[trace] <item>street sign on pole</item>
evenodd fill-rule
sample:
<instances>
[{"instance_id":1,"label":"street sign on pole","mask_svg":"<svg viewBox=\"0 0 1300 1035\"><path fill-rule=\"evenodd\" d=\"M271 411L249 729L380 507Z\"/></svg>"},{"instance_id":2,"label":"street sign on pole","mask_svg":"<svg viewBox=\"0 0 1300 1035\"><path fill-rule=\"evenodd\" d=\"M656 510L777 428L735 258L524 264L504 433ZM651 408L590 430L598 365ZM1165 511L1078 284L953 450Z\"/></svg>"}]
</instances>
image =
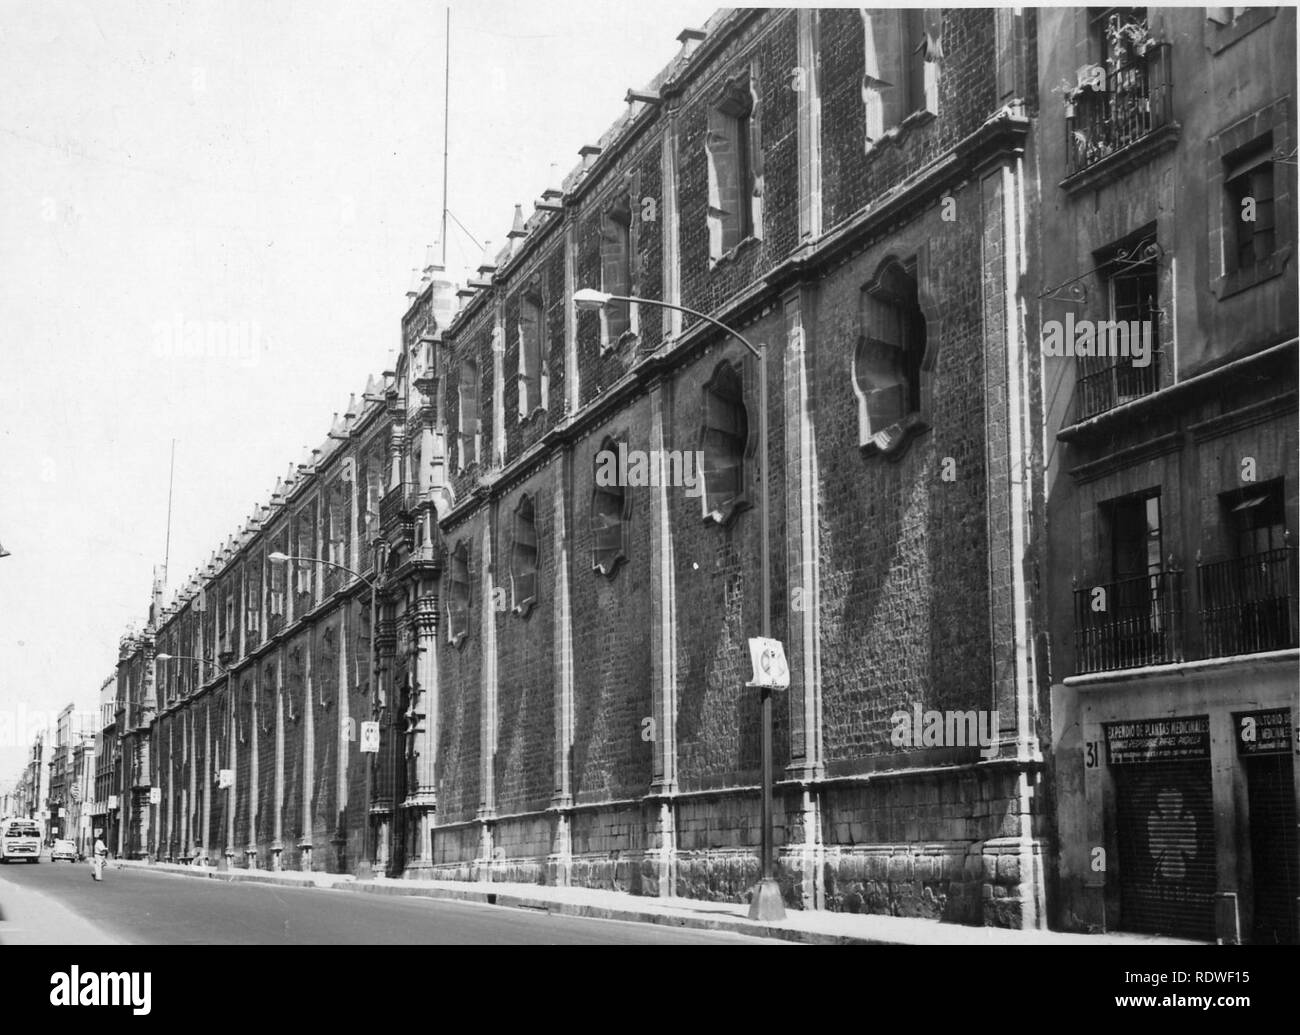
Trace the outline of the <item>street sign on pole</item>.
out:
<instances>
[{"instance_id":1,"label":"street sign on pole","mask_svg":"<svg viewBox=\"0 0 1300 1035\"><path fill-rule=\"evenodd\" d=\"M361 726L360 749L361 753L378 753L380 742L380 730L378 721L362 721Z\"/></svg>"},{"instance_id":2,"label":"street sign on pole","mask_svg":"<svg viewBox=\"0 0 1300 1035\"><path fill-rule=\"evenodd\" d=\"M765 637L756 637L748 639L753 671L753 677L747 685L753 687L789 688L789 670L781 641Z\"/></svg>"},{"instance_id":3,"label":"street sign on pole","mask_svg":"<svg viewBox=\"0 0 1300 1035\"><path fill-rule=\"evenodd\" d=\"M161 789L157 787L152 787L149 791L149 803L152 805L156 805L161 804Z\"/></svg>"},{"instance_id":4,"label":"street sign on pole","mask_svg":"<svg viewBox=\"0 0 1300 1035\"><path fill-rule=\"evenodd\" d=\"M231 787L233 783L233 770L229 769L220 769L218 775L218 785L219 789L226 789Z\"/></svg>"}]
</instances>

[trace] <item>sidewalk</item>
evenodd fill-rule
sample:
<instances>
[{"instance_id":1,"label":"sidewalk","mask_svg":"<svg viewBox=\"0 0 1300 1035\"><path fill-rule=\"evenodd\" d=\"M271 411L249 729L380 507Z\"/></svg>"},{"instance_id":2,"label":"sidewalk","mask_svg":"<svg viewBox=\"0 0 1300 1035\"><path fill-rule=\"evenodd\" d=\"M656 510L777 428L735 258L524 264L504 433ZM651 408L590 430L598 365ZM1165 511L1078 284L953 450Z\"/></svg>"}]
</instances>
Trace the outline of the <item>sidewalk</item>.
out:
<instances>
[{"instance_id":1,"label":"sidewalk","mask_svg":"<svg viewBox=\"0 0 1300 1035\"><path fill-rule=\"evenodd\" d=\"M30 888L5 879L0 873L0 945L119 945L125 942L107 934L92 923L80 917L54 899Z\"/></svg>"},{"instance_id":2,"label":"sidewalk","mask_svg":"<svg viewBox=\"0 0 1300 1035\"><path fill-rule=\"evenodd\" d=\"M642 897L612 890L525 884L377 878L361 882L351 875L318 872L233 870L139 861L116 861L109 864L192 877L330 889L356 893L415 896L547 911L556 914L712 930L812 944L901 945L1193 945L1202 943L1167 937L1119 933L1092 935L965 926L926 919L819 911L788 911L785 921L761 923L747 919L748 905L695 899Z\"/></svg>"}]
</instances>

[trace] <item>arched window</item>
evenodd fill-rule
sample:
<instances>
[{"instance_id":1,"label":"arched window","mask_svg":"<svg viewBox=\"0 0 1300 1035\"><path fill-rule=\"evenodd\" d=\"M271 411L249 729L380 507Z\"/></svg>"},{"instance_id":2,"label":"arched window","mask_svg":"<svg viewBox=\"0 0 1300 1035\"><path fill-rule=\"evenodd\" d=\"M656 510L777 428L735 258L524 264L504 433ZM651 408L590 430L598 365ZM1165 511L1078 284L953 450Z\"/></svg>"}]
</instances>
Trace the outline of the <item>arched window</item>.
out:
<instances>
[{"instance_id":1,"label":"arched window","mask_svg":"<svg viewBox=\"0 0 1300 1035\"><path fill-rule=\"evenodd\" d=\"M622 196L602 213L600 224L600 290L613 295L632 295L632 256L633 250L631 206L628 197ZM625 333L636 331L634 306L625 302L613 302L601 309L601 349L616 347Z\"/></svg>"},{"instance_id":2,"label":"arched window","mask_svg":"<svg viewBox=\"0 0 1300 1035\"><path fill-rule=\"evenodd\" d=\"M922 409L922 362L926 348L926 322L919 304L915 274L895 259L885 261L873 282L862 290L860 298L860 331L853 361L853 387L859 403L859 444L883 450L894 448L906 437L905 432L919 422L914 418Z\"/></svg>"},{"instance_id":3,"label":"arched window","mask_svg":"<svg viewBox=\"0 0 1300 1035\"><path fill-rule=\"evenodd\" d=\"M467 637L469 630L470 589L469 562L469 544L463 540L453 550L449 559L449 590L448 594L449 608L449 641L458 646Z\"/></svg>"},{"instance_id":4,"label":"arched window","mask_svg":"<svg viewBox=\"0 0 1300 1035\"><path fill-rule=\"evenodd\" d=\"M630 498L617 473L622 469L618 463L618 451L622 443L607 437L594 457L594 475L591 511L591 527L593 547L593 569L608 577L613 575L619 562L627 558L628 519L630 515Z\"/></svg>"},{"instance_id":5,"label":"arched window","mask_svg":"<svg viewBox=\"0 0 1300 1035\"><path fill-rule=\"evenodd\" d=\"M704 517L725 525L746 503L745 459L748 441L748 420L740 374L734 366L725 362L718 366L709 382L704 386L703 417L700 440L703 462L704 491L702 497Z\"/></svg>"},{"instance_id":6,"label":"arched window","mask_svg":"<svg viewBox=\"0 0 1300 1035\"><path fill-rule=\"evenodd\" d=\"M510 576L512 591L512 608L525 617L537 600L538 545L533 498L527 495L522 495L518 503L513 518Z\"/></svg>"}]
</instances>

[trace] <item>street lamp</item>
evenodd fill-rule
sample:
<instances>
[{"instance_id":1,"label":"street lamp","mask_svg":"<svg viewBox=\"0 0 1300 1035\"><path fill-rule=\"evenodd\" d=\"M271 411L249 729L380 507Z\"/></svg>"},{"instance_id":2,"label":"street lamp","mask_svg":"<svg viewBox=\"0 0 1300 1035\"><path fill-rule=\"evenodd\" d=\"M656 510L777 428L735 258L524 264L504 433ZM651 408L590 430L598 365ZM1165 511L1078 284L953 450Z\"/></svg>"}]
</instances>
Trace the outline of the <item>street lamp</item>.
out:
<instances>
[{"instance_id":1,"label":"street lamp","mask_svg":"<svg viewBox=\"0 0 1300 1035\"><path fill-rule=\"evenodd\" d=\"M197 662L201 664L212 665L224 670L226 677L226 689L228 705L233 716L234 712L233 690L231 686L232 669L217 659L208 659L192 656L157 653L154 660L162 661L179 660ZM231 786L226 786L226 846L227 866L233 865L233 835L234 811L230 804L230 796ZM228 764L232 772L234 768L234 740L230 735L232 731L228 728ZM203 835L205 846L211 831L205 828ZM203 817L206 826L211 815ZM210 794L205 782L205 797ZM211 798L204 797L210 803Z\"/></svg>"},{"instance_id":2,"label":"street lamp","mask_svg":"<svg viewBox=\"0 0 1300 1035\"><path fill-rule=\"evenodd\" d=\"M761 625L763 638L771 637L770 520L767 366L766 345L756 346L737 330L709 315L677 304L634 296L612 294L585 287L573 293L573 301L579 311L601 311L615 302L642 304L678 311L715 326L740 341L758 362L759 380L759 461L761 488L760 502L761 588ZM785 913L780 889L774 875L772 709L772 687L764 686L760 689L762 730L761 877L752 894L749 915L750 919L767 921L784 919Z\"/></svg>"},{"instance_id":3,"label":"street lamp","mask_svg":"<svg viewBox=\"0 0 1300 1035\"><path fill-rule=\"evenodd\" d=\"M377 613L378 581L348 567L326 559L287 554L279 551L268 553L268 559L271 563L280 564L295 560L304 562L326 564L349 574L370 586L370 641L372 720L377 722L379 715L379 696L378 683L379 663L377 653ZM372 794L373 769L378 756L364 768L365 782L363 795L364 809L362 829L363 837L361 857L358 862L358 879L369 879L373 874L370 839L370 809Z\"/></svg>"}]
</instances>

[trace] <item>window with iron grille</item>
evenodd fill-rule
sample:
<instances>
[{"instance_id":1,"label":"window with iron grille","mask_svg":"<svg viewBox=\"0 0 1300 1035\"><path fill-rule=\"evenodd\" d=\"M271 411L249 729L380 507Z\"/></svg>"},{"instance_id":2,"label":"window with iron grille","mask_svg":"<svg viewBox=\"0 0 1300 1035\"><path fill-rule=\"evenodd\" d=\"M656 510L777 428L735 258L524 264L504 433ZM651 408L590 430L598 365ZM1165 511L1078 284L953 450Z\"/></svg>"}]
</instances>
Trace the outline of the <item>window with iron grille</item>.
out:
<instances>
[{"instance_id":1,"label":"window with iron grille","mask_svg":"<svg viewBox=\"0 0 1300 1035\"><path fill-rule=\"evenodd\" d=\"M1272 158L1273 136L1269 133L1224 158L1226 195L1225 268L1228 272L1251 269L1273 256L1276 244L1274 204L1274 164Z\"/></svg>"},{"instance_id":2,"label":"window with iron grille","mask_svg":"<svg viewBox=\"0 0 1300 1035\"><path fill-rule=\"evenodd\" d=\"M626 559L629 527L630 499L625 485L602 485L600 477L594 477L591 510L591 524L593 547L593 570L607 576L613 576L619 563ZM606 438L593 459L596 470L601 468L601 454L617 454L620 442L612 438Z\"/></svg>"},{"instance_id":3,"label":"window with iron grille","mask_svg":"<svg viewBox=\"0 0 1300 1035\"><path fill-rule=\"evenodd\" d=\"M719 364L703 390L703 417L700 439L703 462L702 472L704 484L702 499L704 517L719 524L725 524L746 505L747 482L745 464L748 449L749 429L741 376L736 367L726 361Z\"/></svg>"},{"instance_id":4,"label":"window with iron grille","mask_svg":"<svg viewBox=\"0 0 1300 1035\"><path fill-rule=\"evenodd\" d=\"M1300 642L1297 619L1297 556L1286 523L1283 479L1274 479L1221 494L1219 499L1233 554L1230 558L1198 564L1201 619L1207 657L1215 657L1289 648Z\"/></svg>"},{"instance_id":5,"label":"window with iron grille","mask_svg":"<svg viewBox=\"0 0 1300 1035\"><path fill-rule=\"evenodd\" d=\"M513 515L510 574L512 590L512 608L525 617L537 601L538 589L538 541L533 497L522 495Z\"/></svg>"},{"instance_id":6,"label":"window with iron grille","mask_svg":"<svg viewBox=\"0 0 1300 1035\"><path fill-rule=\"evenodd\" d=\"M1117 244L1094 254L1097 272L1102 284L1105 317L1111 330L1105 339L1112 343L1120 341L1120 333L1128 346L1129 355L1116 355L1114 349L1105 350L1108 354L1078 357L1080 419L1085 419L1154 392L1160 387L1161 358L1159 288L1159 249L1153 228L1147 228ZM1096 338L1099 353L1103 337L1099 327Z\"/></svg>"},{"instance_id":7,"label":"window with iron grille","mask_svg":"<svg viewBox=\"0 0 1300 1035\"><path fill-rule=\"evenodd\" d=\"M1104 580L1075 588L1075 642L1077 671L1084 672L1105 671L1182 661L1182 633L1181 572L1165 562L1160 489L1152 489L1105 502L1100 507Z\"/></svg>"}]
</instances>

